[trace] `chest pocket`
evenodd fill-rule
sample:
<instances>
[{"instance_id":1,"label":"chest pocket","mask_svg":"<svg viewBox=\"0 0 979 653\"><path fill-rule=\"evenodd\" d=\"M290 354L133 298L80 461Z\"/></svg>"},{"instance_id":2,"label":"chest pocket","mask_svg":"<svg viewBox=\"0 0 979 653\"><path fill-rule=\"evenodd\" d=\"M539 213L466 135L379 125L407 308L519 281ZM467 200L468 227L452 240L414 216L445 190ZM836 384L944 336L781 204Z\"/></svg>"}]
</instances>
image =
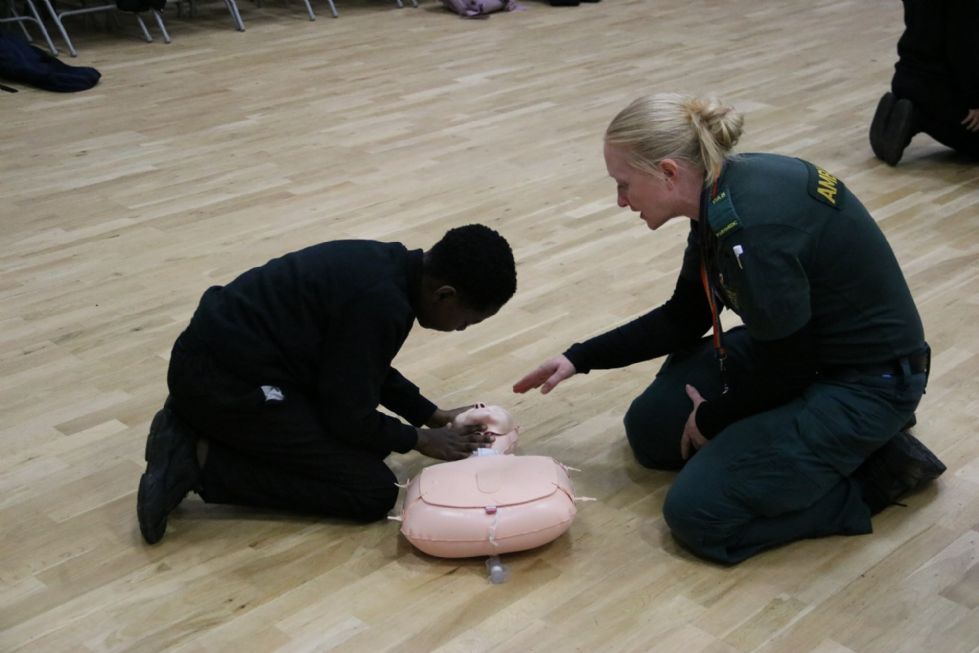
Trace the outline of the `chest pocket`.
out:
<instances>
[{"instance_id":1,"label":"chest pocket","mask_svg":"<svg viewBox=\"0 0 979 653\"><path fill-rule=\"evenodd\" d=\"M715 277L716 289L727 307L731 309L740 316L743 298L743 271L739 264L738 257L732 247L720 245L718 249L716 261L717 269Z\"/></svg>"}]
</instances>

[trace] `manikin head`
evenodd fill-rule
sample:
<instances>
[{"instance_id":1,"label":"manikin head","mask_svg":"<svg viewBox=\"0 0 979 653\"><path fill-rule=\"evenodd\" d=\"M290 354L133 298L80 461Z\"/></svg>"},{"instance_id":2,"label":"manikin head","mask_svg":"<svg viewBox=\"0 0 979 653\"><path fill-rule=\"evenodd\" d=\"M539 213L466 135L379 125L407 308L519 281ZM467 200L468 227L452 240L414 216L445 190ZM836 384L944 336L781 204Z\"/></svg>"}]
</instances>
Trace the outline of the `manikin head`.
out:
<instances>
[{"instance_id":1,"label":"manikin head","mask_svg":"<svg viewBox=\"0 0 979 653\"><path fill-rule=\"evenodd\" d=\"M519 435L520 428L516 424L511 414L501 406L478 403L472 408L457 415L453 421L453 426L460 427L475 424L480 424L485 432L494 435L493 443L474 452L473 456L493 454L511 454L515 451Z\"/></svg>"}]
</instances>

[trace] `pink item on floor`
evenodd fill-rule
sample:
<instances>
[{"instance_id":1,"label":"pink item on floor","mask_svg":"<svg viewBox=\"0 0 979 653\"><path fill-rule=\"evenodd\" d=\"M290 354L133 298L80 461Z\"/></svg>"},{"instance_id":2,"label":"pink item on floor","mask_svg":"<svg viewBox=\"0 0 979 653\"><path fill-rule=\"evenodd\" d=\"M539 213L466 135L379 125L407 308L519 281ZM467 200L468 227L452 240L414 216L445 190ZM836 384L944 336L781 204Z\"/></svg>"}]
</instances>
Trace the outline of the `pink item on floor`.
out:
<instances>
[{"instance_id":1,"label":"pink item on floor","mask_svg":"<svg viewBox=\"0 0 979 653\"><path fill-rule=\"evenodd\" d=\"M408 484L402 510L402 533L417 549L434 556L452 558L493 555L533 548L554 540L568 529L576 514L574 490L565 467L548 456L497 456L476 457L429 466Z\"/></svg>"}]
</instances>

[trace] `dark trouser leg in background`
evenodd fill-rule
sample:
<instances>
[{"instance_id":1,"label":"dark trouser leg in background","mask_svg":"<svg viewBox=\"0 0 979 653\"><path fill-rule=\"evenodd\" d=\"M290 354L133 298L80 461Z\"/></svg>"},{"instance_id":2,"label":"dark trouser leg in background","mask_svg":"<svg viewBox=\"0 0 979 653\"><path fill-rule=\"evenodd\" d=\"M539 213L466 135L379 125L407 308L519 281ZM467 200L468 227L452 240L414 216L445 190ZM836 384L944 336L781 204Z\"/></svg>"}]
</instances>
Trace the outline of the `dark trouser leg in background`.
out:
<instances>
[{"instance_id":1,"label":"dark trouser leg in background","mask_svg":"<svg viewBox=\"0 0 979 653\"><path fill-rule=\"evenodd\" d=\"M369 521L383 518L394 505L398 493L395 476L382 460L389 452L372 452L356 448L325 433L318 410L311 400L293 388L282 387L283 399L268 400L261 388L261 382L247 382L217 367L207 355L187 350L179 340L174 349L168 378L174 410L208 442L207 458L202 470L200 495L206 502L232 504L300 511L342 518Z\"/></svg>"},{"instance_id":2,"label":"dark trouser leg in background","mask_svg":"<svg viewBox=\"0 0 979 653\"><path fill-rule=\"evenodd\" d=\"M945 83L924 77L899 68L892 79L892 89L895 96L910 100L915 107L917 120L916 131L922 131L944 145L973 158L979 158L979 133L967 131L961 122L972 107L967 106L966 99Z\"/></svg>"}]
</instances>

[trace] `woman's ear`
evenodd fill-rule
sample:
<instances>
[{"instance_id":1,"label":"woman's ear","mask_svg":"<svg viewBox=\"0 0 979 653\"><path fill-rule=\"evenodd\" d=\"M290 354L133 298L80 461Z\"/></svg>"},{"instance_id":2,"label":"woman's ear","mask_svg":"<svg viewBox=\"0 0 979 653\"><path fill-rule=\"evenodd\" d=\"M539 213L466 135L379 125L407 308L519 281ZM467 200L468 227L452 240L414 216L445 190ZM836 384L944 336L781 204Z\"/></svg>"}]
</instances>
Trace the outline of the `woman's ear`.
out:
<instances>
[{"instance_id":1,"label":"woman's ear","mask_svg":"<svg viewBox=\"0 0 979 653\"><path fill-rule=\"evenodd\" d=\"M679 166L675 160L671 159L662 159L658 165L666 180L671 181L676 181L677 175L679 171Z\"/></svg>"}]
</instances>

